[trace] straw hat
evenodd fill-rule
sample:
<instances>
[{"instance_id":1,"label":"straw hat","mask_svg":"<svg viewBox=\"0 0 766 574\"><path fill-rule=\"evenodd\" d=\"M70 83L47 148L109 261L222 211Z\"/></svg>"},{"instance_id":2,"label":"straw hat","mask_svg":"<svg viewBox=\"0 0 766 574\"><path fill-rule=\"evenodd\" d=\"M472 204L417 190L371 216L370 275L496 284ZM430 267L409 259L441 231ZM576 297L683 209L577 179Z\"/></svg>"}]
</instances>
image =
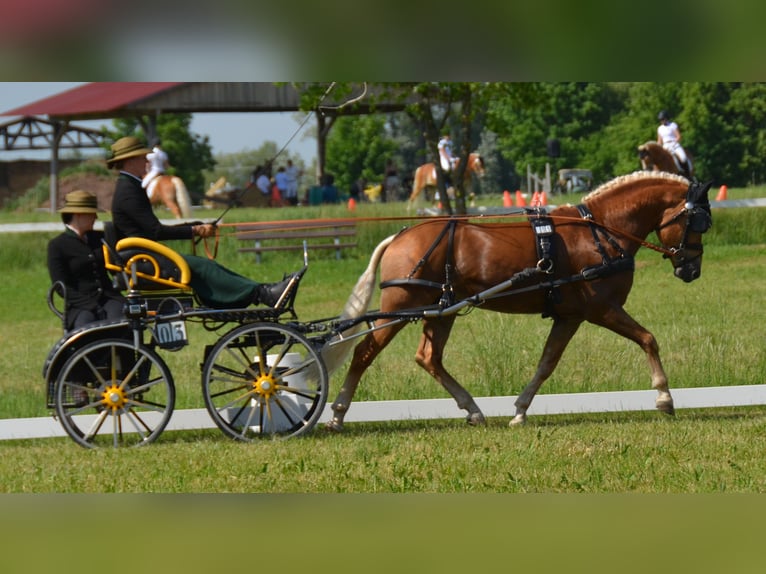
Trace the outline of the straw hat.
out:
<instances>
[{"instance_id":1,"label":"straw hat","mask_svg":"<svg viewBox=\"0 0 766 574\"><path fill-rule=\"evenodd\" d=\"M147 148L138 138L131 136L127 136L117 140L114 144L111 145L112 155L106 162L108 166L111 166L118 161L137 156L144 155L151 152L151 149Z\"/></svg>"},{"instance_id":2,"label":"straw hat","mask_svg":"<svg viewBox=\"0 0 766 574\"><path fill-rule=\"evenodd\" d=\"M75 190L65 195L65 206L58 210L61 213L98 213L99 211L97 204L97 197L93 194L89 192L81 190Z\"/></svg>"}]
</instances>

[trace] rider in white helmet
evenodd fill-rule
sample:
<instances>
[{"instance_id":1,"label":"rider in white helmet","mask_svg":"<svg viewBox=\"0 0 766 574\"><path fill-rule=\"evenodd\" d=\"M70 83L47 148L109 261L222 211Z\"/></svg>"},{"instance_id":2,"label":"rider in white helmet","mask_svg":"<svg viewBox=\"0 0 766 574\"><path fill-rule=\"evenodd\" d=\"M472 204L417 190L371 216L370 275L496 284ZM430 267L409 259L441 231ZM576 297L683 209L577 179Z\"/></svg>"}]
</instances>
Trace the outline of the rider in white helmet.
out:
<instances>
[{"instance_id":1,"label":"rider in white helmet","mask_svg":"<svg viewBox=\"0 0 766 574\"><path fill-rule=\"evenodd\" d=\"M169 166L169 161L167 153L161 148L161 143L159 139L156 139L152 151L146 155L147 162L149 163L149 169L142 181L142 188L147 189L147 193L150 199L154 188L149 189L150 182L156 177L165 173L165 172Z\"/></svg>"},{"instance_id":2,"label":"rider in white helmet","mask_svg":"<svg viewBox=\"0 0 766 574\"><path fill-rule=\"evenodd\" d=\"M675 158L681 170L686 171L687 174L691 173L691 164L685 151L680 143L681 135L677 124L671 120L668 112L663 110L658 113L658 120L660 124L657 129L657 142L672 154Z\"/></svg>"}]
</instances>

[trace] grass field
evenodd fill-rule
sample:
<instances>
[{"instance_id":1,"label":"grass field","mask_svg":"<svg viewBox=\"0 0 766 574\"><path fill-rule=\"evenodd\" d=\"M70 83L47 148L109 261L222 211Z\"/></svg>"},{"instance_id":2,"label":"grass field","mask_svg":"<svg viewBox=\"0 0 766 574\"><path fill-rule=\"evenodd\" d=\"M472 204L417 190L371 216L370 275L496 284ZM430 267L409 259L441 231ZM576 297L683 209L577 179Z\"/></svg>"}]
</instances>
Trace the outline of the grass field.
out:
<instances>
[{"instance_id":1,"label":"grass field","mask_svg":"<svg viewBox=\"0 0 766 574\"><path fill-rule=\"evenodd\" d=\"M248 444L234 443L216 431L168 432L149 448L114 451L86 451L65 438L1 443L0 482L2 492L67 493L227 492L310 493L657 493L766 492L764 452L766 407L679 412L674 419L653 412L600 415L532 416L526 428L507 429L508 417L491 420L486 428L470 428L460 421L421 421L349 424L343 436L330 435L318 428L304 439ZM626 309L657 336L671 388L761 383L766 364L762 350L766 272L764 268L766 209L715 210L713 228L706 236L702 279L687 285L674 278L669 263L650 250L639 251L635 283ZM49 349L60 335L60 326L43 302L48 283L44 262L45 245L53 233L0 235L2 347L0 358L0 418L46 416L41 367ZM538 316L510 316L474 311L458 320L447 350L446 365L474 396L517 395L531 376L551 322ZM556 372L542 388L541 393L649 389L649 373L643 353L633 344L597 327L585 325L573 340ZM403 225L402 221L361 221L358 249L349 250L339 264L330 253L313 255L298 297L297 310L301 319L337 316L376 242ZM448 395L412 361L420 330L416 324L405 329L366 374L355 400L442 398ZM191 329L191 348L165 356L174 374L178 391L177 408L203 408L199 380L201 349L214 335ZM298 254L267 255L259 266L250 255L236 253L236 241L223 236L217 260L245 274L269 281L302 264ZM348 216L344 206L229 213L226 221L276 218ZM353 216L360 218L403 215L402 204L379 206L361 204ZM760 190L729 190L729 198L761 196ZM344 372L334 375L330 396L333 400Z\"/></svg>"}]
</instances>

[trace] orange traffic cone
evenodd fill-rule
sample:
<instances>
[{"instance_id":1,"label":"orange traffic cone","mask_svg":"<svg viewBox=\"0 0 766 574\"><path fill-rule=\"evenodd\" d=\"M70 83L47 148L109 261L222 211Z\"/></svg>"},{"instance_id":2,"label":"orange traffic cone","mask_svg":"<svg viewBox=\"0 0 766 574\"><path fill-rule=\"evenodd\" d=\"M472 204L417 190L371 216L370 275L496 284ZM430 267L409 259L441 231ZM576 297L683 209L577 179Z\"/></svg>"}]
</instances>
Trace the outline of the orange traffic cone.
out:
<instances>
[{"instance_id":1,"label":"orange traffic cone","mask_svg":"<svg viewBox=\"0 0 766 574\"><path fill-rule=\"evenodd\" d=\"M718 201L723 201L727 200L727 186L723 184L720 188L715 200Z\"/></svg>"},{"instance_id":2,"label":"orange traffic cone","mask_svg":"<svg viewBox=\"0 0 766 574\"><path fill-rule=\"evenodd\" d=\"M348 201L348 210L351 211L355 211L356 207L356 201L352 196Z\"/></svg>"},{"instance_id":3,"label":"orange traffic cone","mask_svg":"<svg viewBox=\"0 0 766 574\"><path fill-rule=\"evenodd\" d=\"M545 191L542 191L540 195L540 204L543 206L547 206L548 204L548 202L547 195Z\"/></svg>"},{"instance_id":4,"label":"orange traffic cone","mask_svg":"<svg viewBox=\"0 0 766 574\"><path fill-rule=\"evenodd\" d=\"M518 207L522 207L526 206L526 203L524 198L520 190L516 190L515 194L516 196L516 204Z\"/></svg>"},{"instance_id":5,"label":"orange traffic cone","mask_svg":"<svg viewBox=\"0 0 766 574\"><path fill-rule=\"evenodd\" d=\"M513 206L513 202L510 194L508 190L503 191L503 207L511 207Z\"/></svg>"},{"instance_id":6,"label":"orange traffic cone","mask_svg":"<svg viewBox=\"0 0 766 574\"><path fill-rule=\"evenodd\" d=\"M540 206L540 194L538 191L534 191L530 204L531 207L536 207Z\"/></svg>"}]
</instances>

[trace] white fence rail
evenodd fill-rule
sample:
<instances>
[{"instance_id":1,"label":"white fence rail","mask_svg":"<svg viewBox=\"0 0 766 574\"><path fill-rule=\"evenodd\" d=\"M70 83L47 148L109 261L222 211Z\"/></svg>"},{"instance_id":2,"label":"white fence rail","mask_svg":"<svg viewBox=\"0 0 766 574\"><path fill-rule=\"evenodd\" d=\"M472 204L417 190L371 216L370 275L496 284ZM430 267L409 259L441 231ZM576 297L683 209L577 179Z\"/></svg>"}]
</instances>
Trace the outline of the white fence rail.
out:
<instances>
[{"instance_id":1,"label":"white fence rail","mask_svg":"<svg viewBox=\"0 0 766 574\"><path fill-rule=\"evenodd\" d=\"M528 411L529 415L577 414L584 413L644 411L654 410L657 393L652 390L626 391L537 395ZM453 399L440 399L377 401L353 403L345 418L346 422L362 422L431 419L455 419L465 417L465 412L459 409ZM766 404L766 384L736 386L671 389L676 409L729 407L761 405ZM59 422L53 417L28 418L0 420L0 440L12 440L50 438L67 436ZM189 409L174 411L165 431L216 428L206 409ZM498 397L477 397L476 402L487 417L511 417L515 412L514 402L517 396L502 396ZM320 420L321 424L331 419L331 409L327 405Z\"/></svg>"}]
</instances>

